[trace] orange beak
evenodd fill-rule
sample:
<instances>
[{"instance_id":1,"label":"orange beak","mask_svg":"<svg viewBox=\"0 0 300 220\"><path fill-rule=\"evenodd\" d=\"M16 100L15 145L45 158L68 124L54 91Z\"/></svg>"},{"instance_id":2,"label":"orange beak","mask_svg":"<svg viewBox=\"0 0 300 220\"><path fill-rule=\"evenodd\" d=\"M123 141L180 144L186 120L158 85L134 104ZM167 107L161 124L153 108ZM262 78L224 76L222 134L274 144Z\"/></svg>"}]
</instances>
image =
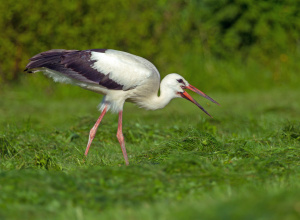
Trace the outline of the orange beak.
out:
<instances>
[{"instance_id":1,"label":"orange beak","mask_svg":"<svg viewBox=\"0 0 300 220\"><path fill-rule=\"evenodd\" d=\"M213 117L197 102L185 91L181 93L178 94L182 95L180 96L190 101L196 105L204 112L211 117ZM219 103L214 100L198 89L191 85L189 85L184 88L187 89L188 89L192 91L197 93L198 94L215 103L219 105Z\"/></svg>"}]
</instances>

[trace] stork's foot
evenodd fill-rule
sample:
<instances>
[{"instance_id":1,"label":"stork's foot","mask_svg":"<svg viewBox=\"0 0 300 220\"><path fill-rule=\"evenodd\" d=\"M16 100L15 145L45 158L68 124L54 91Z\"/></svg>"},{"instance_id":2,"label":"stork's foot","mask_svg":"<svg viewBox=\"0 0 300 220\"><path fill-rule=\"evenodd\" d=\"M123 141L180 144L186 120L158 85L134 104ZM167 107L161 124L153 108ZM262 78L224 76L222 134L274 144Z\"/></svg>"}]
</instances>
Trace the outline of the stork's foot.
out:
<instances>
[{"instance_id":1,"label":"stork's foot","mask_svg":"<svg viewBox=\"0 0 300 220\"><path fill-rule=\"evenodd\" d=\"M122 151L125 161L126 165L130 165L129 164L128 158L125 146L124 135L123 137L122 131L117 133L117 137L121 147Z\"/></svg>"},{"instance_id":2,"label":"stork's foot","mask_svg":"<svg viewBox=\"0 0 300 220\"><path fill-rule=\"evenodd\" d=\"M85 153L86 157L87 156L89 149L93 140L95 136L97 131L97 127L94 126L90 131L89 136L89 138L87 146Z\"/></svg>"}]
</instances>

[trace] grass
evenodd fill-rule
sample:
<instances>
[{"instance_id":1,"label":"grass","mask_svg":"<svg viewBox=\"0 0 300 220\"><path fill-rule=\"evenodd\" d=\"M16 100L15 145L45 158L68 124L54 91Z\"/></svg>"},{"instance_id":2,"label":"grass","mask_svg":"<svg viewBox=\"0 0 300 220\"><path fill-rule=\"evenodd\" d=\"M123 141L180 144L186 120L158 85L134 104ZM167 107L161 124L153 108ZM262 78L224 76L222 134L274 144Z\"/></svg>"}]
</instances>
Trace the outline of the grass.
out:
<instances>
[{"instance_id":1,"label":"grass","mask_svg":"<svg viewBox=\"0 0 300 220\"><path fill-rule=\"evenodd\" d=\"M100 126L87 158L83 156L90 129L99 115L96 107L102 98L98 95L72 86L54 84L38 75L27 80L21 85L3 88L1 94L5 99L0 99L0 151L1 155L0 170L0 219L7 219L151 219L300 219L300 115L299 90L285 89L276 89L267 91L227 94L206 92L222 105L213 105L198 97L194 96L215 119L210 119L195 106L185 100L174 100L166 109L155 111L145 111L131 104L126 104L124 112L124 133L130 164L129 168L124 165L122 153L116 138L117 122L117 115L107 114ZM43 86L37 86L36 81L40 82Z\"/></svg>"}]
</instances>

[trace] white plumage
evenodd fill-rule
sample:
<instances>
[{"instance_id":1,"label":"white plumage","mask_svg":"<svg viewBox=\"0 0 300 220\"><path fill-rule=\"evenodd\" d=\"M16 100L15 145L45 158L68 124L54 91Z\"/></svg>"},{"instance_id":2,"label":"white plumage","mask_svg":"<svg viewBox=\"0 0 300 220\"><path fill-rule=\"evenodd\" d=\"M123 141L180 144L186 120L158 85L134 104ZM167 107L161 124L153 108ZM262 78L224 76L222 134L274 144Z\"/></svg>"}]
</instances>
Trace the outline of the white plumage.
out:
<instances>
[{"instance_id":1,"label":"white plumage","mask_svg":"<svg viewBox=\"0 0 300 220\"><path fill-rule=\"evenodd\" d=\"M135 87L141 85L146 79L151 78L155 78L160 79L159 73L155 66L144 58L140 57L124 52L113 50L108 50L104 53L92 52L91 59L97 61L91 67L106 75L110 73L110 79L122 85L124 85L123 89L126 90L130 89L131 87Z\"/></svg>"},{"instance_id":2,"label":"white plumage","mask_svg":"<svg viewBox=\"0 0 300 220\"><path fill-rule=\"evenodd\" d=\"M122 129L122 115L124 102L128 101L136 103L140 107L153 110L165 107L173 98L184 98L194 103L206 113L210 116L184 89L189 89L199 94L217 104L219 104L208 96L188 83L183 77L175 73L169 74L160 82L160 76L156 67L149 61L141 57L124 52L108 49L95 49L79 51L77 50L62 50L52 50L40 53L31 58L26 68L26 72L34 72L41 71L46 75L52 78L57 82L74 84L86 89L105 95L101 104L100 109L102 113L94 126L91 130L87 147L85 154L87 155L90 146L100 123L105 114L108 110L119 113L119 119L117 136L121 146L126 165L129 165ZM160 87L160 96L156 95Z\"/></svg>"}]
</instances>

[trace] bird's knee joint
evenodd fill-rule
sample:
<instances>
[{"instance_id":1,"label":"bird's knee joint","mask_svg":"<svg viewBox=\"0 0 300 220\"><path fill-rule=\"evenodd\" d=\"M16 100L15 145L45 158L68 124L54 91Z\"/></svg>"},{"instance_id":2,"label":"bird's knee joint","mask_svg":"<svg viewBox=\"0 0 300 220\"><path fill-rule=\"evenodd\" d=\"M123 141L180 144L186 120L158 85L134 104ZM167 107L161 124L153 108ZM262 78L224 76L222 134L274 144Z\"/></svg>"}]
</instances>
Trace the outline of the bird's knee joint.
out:
<instances>
[{"instance_id":1,"label":"bird's knee joint","mask_svg":"<svg viewBox=\"0 0 300 220\"><path fill-rule=\"evenodd\" d=\"M90 137L94 137L96 133L96 131L93 127L90 131L89 135Z\"/></svg>"},{"instance_id":2,"label":"bird's knee joint","mask_svg":"<svg viewBox=\"0 0 300 220\"><path fill-rule=\"evenodd\" d=\"M118 132L116 136L117 136L118 140L124 140L124 137L122 133L120 132L121 133Z\"/></svg>"}]
</instances>

